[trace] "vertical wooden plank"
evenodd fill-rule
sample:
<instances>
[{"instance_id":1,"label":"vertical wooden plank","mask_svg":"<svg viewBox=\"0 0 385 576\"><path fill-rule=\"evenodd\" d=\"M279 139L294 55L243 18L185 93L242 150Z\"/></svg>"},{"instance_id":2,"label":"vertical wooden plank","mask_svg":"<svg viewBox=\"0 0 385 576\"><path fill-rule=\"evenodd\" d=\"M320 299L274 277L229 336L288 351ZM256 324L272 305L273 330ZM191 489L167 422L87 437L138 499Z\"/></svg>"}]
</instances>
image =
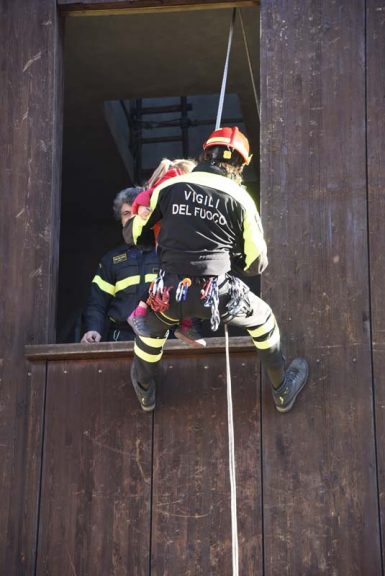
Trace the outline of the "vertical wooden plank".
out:
<instances>
[{"instance_id":1,"label":"vertical wooden plank","mask_svg":"<svg viewBox=\"0 0 385 576\"><path fill-rule=\"evenodd\" d=\"M385 282L385 258L384 254L385 238L384 222L385 218L385 84L384 64L385 44L385 0L367 0L367 44L366 51L367 73L367 113L369 220L371 310L374 384L376 407L377 452L378 459L380 503L381 507L382 547L383 552L385 548L385 456L383 448L385 441L385 340L384 336L385 316L383 289Z\"/></svg>"},{"instance_id":2,"label":"vertical wooden plank","mask_svg":"<svg viewBox=\"0 0 385 576\"><path fill-rule=\"evenodd\" d=\"M379 538L369 321L367 220L365 145L365 5L363 0L322 2L273 0L262 4L262 71L262 210L270 254L270 265L263 278L263 294L271 303L280 323L288 358L303 353L311 363L311 380L291 414L276 414L266 386L263 415L263 452L265 569L267 574L381 574Z\"/></svg>"},{"instance_id":3,"label":"vertical wooden plank","mask_svg":"<svg viewBox=\"0 0 385 576\"><path fill-rule=\"evenodd\" d=\"M220 574L226 576L232 574L230 497L229 479L225 368L225 354L191 359L185 358L165 361L163 381L159 389L154 431L154 465L152 531L152 576ZM256 356L233 354L232 367L236 454L240 564L240 574L262 575L260 458L259 391Z\"/></svg>"},{"instance_id":4,"label":"vertical wooden plank","mask_svg":"<svg viewBox=\"0 0 385 576\"><path fill-rule=\"evenodd\" d=\"M113 576L148 575L149 559L152 440L152 415L144 414L137 403L129 378L129 363L124 360L101 360L97 362L87 361L50 362L48 372L42 497L37 575L68 576L75 574L107 574Z\"/></svg>"},{"instance_id":5,"label":"vertical wooden plank","mask_svg":"<svg viewBox=\"0 0 385 576\"><path fill-rule=\"evenodd\" d=\"M58 215L60 167L60 142L58 138L60 126L60 32L55 0L17 0L0 3L1 73L0 108L0 278L1 291L0 312L0 360L2 375L0 390L0 443L1 447L0 470L0 574L33 575L36 539L33 518L38 513L36 509L38 484L33 479L40 454L40 437L38 433L41 408L31 398L30 379L24 357L24 343L46 342L53 337L57 256ZM36 434L31 434L31 421L36 418ZM30 476L31 484L25 482Z\"/></svg>"}]
</instances>

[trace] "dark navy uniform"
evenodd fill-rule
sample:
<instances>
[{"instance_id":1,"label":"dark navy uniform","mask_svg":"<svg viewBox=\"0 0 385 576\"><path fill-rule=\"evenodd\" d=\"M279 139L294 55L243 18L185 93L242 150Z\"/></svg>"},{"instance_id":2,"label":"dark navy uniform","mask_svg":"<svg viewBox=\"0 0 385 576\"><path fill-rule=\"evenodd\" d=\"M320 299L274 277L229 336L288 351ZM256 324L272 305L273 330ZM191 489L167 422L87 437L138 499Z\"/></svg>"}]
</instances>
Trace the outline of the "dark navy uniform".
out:
<instances>
[{"instance_id":1,"label":"dark navy uniform","mask_svg":"<svg viewBox=\"0 0 385 576\"><path fill-rule=\"evenodd\" d=\"M84 313L84 332L92 330L99 332L104 340L129 340L135 337L127 322L127 318L135 308L141 298L148 289L149 285L156 277L159 271L159 261L154 249L143 250L123 244L104 255L99 264L97 272L92 281L90 294L87 307Z\"/></svg>"}]
</instances>

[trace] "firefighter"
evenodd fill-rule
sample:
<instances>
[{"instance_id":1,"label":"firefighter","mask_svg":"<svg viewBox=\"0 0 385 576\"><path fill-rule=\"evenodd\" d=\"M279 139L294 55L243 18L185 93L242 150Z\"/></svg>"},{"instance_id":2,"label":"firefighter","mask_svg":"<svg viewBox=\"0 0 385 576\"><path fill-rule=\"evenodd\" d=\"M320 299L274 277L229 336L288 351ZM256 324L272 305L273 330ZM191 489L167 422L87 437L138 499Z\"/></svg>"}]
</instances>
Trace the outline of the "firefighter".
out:
<instances>
[{"instance_id":1,"label":"firefighter","mask_svg":"<svg viewBox=\"0 0 385 576\"><path fill-rule=\"evenodd\" d=\"M133 362L131 366L131 380L143 410L150 411L155 407L157 372L168 330L185 317L210 318L211 328L216 331L220 321L245 328L252 338L271 383L274 402L278 412L288 412L308 379L308 364L304 358L295 358L286 370L281 349L279 327L270 306L251 291L238 275L250 276L262 273L267 265L267 250L260 218L253 199L241 185L243 168L250 160L248 139L235 127L225 127L214 131L203 145L202 160L191 173L164 182L154 190L151 200L152 211L146 222L136 216L122 229L126 242L149 247L153 241L152 226L162 218L162 224L158 240L158 249L161 270L156 280L151 286L147 302L152 310L143 318L132 318L130 323L136 333Z\"/></svg>"},{"instance_id":2,"label":"firefighter","mask_svg":"<svg viewBox=\"0 0 385 576\"><path fill-rule=\"evenodd\" d=\"M100 342L102 338L108 341L125 341L134 339L134 334L126 320L127 316L135 309L141 295L156 277L159 271L159 261L155 251L152 247L141 248L128 246L123 244L104 255L99 264L97 272L92 281L88 303L83 318L85 333L80 341L85 343ZM118 193L113 204L114 217L124 226L131 217L131 207L138 193L142 191L142 188L127 188Z\"/></svg>"}]
</instances>

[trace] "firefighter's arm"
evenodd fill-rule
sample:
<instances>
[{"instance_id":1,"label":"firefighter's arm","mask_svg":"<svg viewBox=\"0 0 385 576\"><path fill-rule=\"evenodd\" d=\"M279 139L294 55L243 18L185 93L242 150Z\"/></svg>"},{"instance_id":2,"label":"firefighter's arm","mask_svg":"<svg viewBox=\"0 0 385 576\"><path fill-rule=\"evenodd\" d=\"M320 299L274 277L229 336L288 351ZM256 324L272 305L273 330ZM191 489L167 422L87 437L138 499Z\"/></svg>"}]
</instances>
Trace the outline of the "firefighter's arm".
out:
<instances>
[{"instance_id":1,"label":"firefighter's arm","mask_svg":"<svg viewBox=\"0 0 385 576\"><path fill-rule=\"evenodd\" d=\"M115 292L115 283L107 262L103 259L99 264L98 269L91 283L90 293L86 309L84 313L84 320L85 332L82 338L81 342L95 342L100 341L99 335L103 334L107 317L108 310L111 300L114 296Z\"/></svg>"},{"instance_id":2,"label":"firefighter's arm","mask_svg":"<svg viewBox=\"0 0 385 576\"><path fill-rule=\"evenodd\" d=\"M254 209L245 211L243 223L243 254L241 258L243 266L243 274L247 276L251 276L260 274L264 271L268 264L266 243L264 237L262 225L256 206Z\"/></svg>"}]
</instances>

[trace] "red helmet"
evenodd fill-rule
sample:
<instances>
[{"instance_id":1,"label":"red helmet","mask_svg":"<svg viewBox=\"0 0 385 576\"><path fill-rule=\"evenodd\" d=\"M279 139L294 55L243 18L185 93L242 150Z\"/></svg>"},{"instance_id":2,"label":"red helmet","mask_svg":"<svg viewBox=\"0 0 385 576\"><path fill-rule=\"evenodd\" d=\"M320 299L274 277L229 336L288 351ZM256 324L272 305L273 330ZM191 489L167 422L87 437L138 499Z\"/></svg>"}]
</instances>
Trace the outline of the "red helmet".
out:
<instances>
[{"instance_id":1,"label":"red helmet","mask_svg":"<svg viewBox=\"0 0 385 576\"><path fill-rule=\"evenodd\" d=\"M223 127L212 132L207 140L203 145L203 149L205 150L210 147L217 146L230 148L238 152L244 160L244 164L248 165L252 157L249 153L249 142L245 135L240 131L238 127Z\"/></svg>"}]
</instances>

